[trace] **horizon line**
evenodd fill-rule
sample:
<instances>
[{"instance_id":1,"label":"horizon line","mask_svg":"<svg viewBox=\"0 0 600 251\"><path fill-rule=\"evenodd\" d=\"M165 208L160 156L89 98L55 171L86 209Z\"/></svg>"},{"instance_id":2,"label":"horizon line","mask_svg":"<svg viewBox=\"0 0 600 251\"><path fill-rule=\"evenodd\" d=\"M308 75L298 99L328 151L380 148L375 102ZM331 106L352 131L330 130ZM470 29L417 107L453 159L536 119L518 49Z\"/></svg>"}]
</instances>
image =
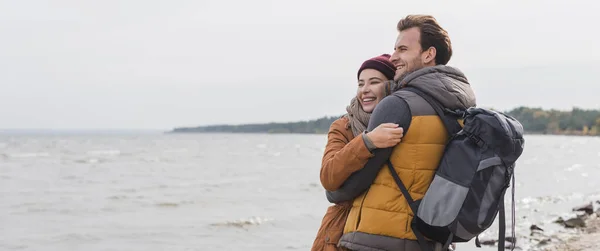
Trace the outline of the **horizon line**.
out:
<instances>
[{"instance_id":1,"label":"horizon line","mask_svg":"<svg viewBox=\"0 0 600 251\"><path fill-rule=\"evenodd\" d=\"M46 134L55 133L116 133L130 133L134 132L139 133L143 132L148 133L169 133L176 129L200 127L219 126L231 126L252 125L278 123L287 123L306 122L325 118L342 116L346 113L342 113L334 115L324 115L308 119L303 119L283 121L253 122L233 123L195 124L197 125L179 126L173 126L169 128L0 128L0 134L9 134L42 133ZM575 106L573 106L569 109L546 108L530 106L516 106L507 110L502 110L502 112L507 112L514 109L522 107L533 109L541 109L547 111L552 111L569 112L574 109L591 110L600 110L600 108L586 108ZM496 109L492 107L480 106L487 109Z\"/></svg>"}]
</instances>

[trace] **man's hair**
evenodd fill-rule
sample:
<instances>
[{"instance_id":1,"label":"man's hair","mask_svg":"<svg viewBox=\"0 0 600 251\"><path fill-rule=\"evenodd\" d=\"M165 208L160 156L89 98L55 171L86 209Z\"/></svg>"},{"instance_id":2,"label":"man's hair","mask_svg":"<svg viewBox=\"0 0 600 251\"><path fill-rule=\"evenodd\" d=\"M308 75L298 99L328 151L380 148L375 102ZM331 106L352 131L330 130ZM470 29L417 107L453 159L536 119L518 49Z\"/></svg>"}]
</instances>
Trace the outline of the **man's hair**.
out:
<instances>
[{"instance_id":1,"label":"man's hair","mask_svg":"<svg viewBox=\"0 0 600 251\"><path fill-rule=\"evenodd\" d=\"M424 51L433 46L436 50L436 54L435 61L436 65L446 65L452 56L452 50L451 41L447 32L447 31L442 28L434 17L430 15L409 15L399 21L397 25L397 28L399 32L415 27L419 28L420 32L420 44L423 51Z\"/></svg>"}]
</instances>

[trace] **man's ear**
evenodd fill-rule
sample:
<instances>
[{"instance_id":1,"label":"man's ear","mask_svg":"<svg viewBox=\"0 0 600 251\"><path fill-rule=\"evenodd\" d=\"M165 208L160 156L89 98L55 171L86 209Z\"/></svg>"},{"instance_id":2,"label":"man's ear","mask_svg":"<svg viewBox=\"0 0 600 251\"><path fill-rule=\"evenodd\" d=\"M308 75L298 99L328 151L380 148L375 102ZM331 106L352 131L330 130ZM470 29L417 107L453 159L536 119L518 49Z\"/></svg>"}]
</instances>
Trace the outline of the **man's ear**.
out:
<instances>
[{"instance_id":1,"label":"man's ear","mask_svg":"<svg viewBox=\"0 0 600 251\"><path fill-rule=\"evenodd\" d=\"M436 51L435 47L431 46L433 47L430 47L422 54L422 58L424 65L435 65Z\"/></svg>"}]
</instances>

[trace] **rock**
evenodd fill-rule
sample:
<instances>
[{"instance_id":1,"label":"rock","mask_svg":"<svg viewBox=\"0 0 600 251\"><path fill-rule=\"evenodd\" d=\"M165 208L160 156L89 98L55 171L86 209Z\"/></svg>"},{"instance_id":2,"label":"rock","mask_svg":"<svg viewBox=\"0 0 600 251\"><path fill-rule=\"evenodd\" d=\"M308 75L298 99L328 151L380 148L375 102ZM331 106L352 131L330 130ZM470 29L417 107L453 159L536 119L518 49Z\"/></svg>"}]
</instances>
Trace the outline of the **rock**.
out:
<instances>
[{"instance_id":1,"label":"rock","mask_svg":"<svg viewBox=\"0 0 600 251\"><path fill-rule=\"evenodd\" d=\"M530 230L532 231L541 230L539 231L544 231L543 229L538 226L534 224L530 226Z\"/></svg>"},{"instance_id":2,"label":"rock","mask_svg":"<svg viewBox=\"0 0 600 251\"><path fill-rule=\"evenodd\" d=\"M508 236L509 237L505 237L505 241L508 242L512 243L516 243L516 237Z\"/></svg>"},{"instance_id":3,"label":"rock","mask_svg":"<svg viewBox=\"0 0 600 251\"><path fill-rule=\"evenodd\" d=\"M576 211L582 211L589 215L593 214L594 212L594 205L591 201L590 203L577 207L576 207L571 210Z\"/></svg>"},{"instance_id":4,"label":"rock","mask_svg":"<svg viewBox=\"0 0 600 251\"><path fill-rule=\"evenodd\" d=\"M480 244L483 245L492 246L496 244L497 240L491 239L487 240L480 240Z\"/></svg>"},{"instance_id":5,"label":"rock","mask_svg":"<svg viewBox=\"0 0 600 251\"><path fill-rule=\"evenodd\" d=\"M504 244L505 242L505 249L509 249L513 248L514 245L515 249L521 249L521 247L517 246L516 242L516 238L510 237L512 236L507 236L505 239ZM494 239L483 239L485 240L480 240L480 244L482 245L489 246L494 246L498 244L498 240Z\"/></svg>"},{"instance_id":6,"label":"rock","mask_svg":"<svg viewBox=\"0 0 600 251\"><path fill-rule=\"evenodd\" d=\"M538 244L538 246L542 246L546 245L552 241L552 239L548 238L549 239L544 239L539 241Z\"/></svg>"},{"instance_id":7,"label":"rock","mask_svg":"<svg viewBox=\"0 0 600 251\"><path fill-rule=\"evenodd\" d=\"M537 236L541 236L545 235L543 233L544 230L538 226L534 224L530 226L530 237Z\"/></svg>"},{"instance_id":8,"label":"rock","mask_svg":"<svg viewBox=\"0 0 600 251\"><path fill-rule=\"evenodd\" d=\"M558 219L553 222L553 223L557 223L563 225L565 221L564 220L562 217L559 217Z\"/></svg>"},{"instance_id":9,"label":"rock","mask_svg":"<svg viewBox=\"0 0 600 251\"><path fill-rule=\"evenodd\" d=\"M554 221L554 223L557 223L567 228L581 228L586 227L585 219L587 218L587 215L579 215L575 217L565 220L561 217Z\"/></svg>"},{"instance_id":10,"label":"rock","mask_svg":"<svg viewBox=\"0 0 600 251\"><path fill-rule=\"evenodd\" d=\"M585 219L582 217L576 217L565 221L563 225L567 228L581 228L586 227Z\"/></svg>"}]
</instances>

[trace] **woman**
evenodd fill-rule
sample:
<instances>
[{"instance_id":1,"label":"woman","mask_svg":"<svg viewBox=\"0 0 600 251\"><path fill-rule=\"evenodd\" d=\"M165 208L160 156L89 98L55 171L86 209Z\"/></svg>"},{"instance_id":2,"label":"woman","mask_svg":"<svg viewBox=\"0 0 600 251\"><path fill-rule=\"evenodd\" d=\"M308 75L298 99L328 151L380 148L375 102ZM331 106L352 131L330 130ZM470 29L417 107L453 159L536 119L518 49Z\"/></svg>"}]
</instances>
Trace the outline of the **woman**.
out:
<instances>
[{"instance_id":1,"label":"woman","mask_svg":"<svg viewBox=\"0 0 600 251\"><path fill-rule=\"evenodd\" d=\"M358 70L358 86L357 93L347 108L347 114L333 122L328 133L328 142L324 153L320 175L321 183L326 190L333 191L337 190L352 173L361 169L372 156L371 152L377 148L386 148L394 146L400 142L403 135L403 129L394 124L389 123L380 125L371 132L364 133L367 127L370 115L378 103L394 89L392 80L396 69L389 60L390 55L384 54L365 61ZM331 205L323 218L311 251L338 251L337 244L342 233L352 201Z\"/></svg>"}]
</instances>

